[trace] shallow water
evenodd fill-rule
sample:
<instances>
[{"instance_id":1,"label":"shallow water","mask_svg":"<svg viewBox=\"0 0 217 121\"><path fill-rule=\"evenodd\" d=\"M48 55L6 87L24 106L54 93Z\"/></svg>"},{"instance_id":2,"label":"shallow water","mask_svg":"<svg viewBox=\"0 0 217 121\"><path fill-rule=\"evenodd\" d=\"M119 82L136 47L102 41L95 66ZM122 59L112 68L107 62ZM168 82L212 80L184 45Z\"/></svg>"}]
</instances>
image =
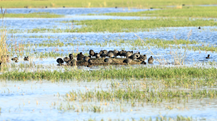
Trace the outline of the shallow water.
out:
<instances>
[{"instance_id":1,"label":"shallow water","mask_svg":"<svg viewBox=\"0 0 217 121\"><path fill-rule=\"evenodd\" d=\"M0 119L3 120L76 120L85 119L83 120L94 119L98 120L105 119L105 120L112 119L119 119L123 120L132 119L138 120L141 118L151 118L155 119L160 116L175 117L178 115L200 119L205 118L208 120L213 120L217 118L217 110L216 103L215 99L207 99L205 98L201 100L189 99L188 102L184 103L177 104L172 102L153 105L148 103L135 103L135 106L131 106L130 102L121 101L109 102L88 101L82 102L78 101L68 102L62 97L70 91L79 91L84 92L90 90L107 90L111 82L110 81L90 82L79 82L75 81L67 82L55 82L55 83L44 81L25 81L27 82L1 81L0 84L0 100L1 114ZM84 106L84 111L69 110L63 111L59 110L60 107L67 107L68 103L69 104L80 110L81 106ZM92 106L99 106L102 108L102 112L97 113L91 112ZM174 108L172 109L167 109L168 105ZM107 105L104 104L107 103Z\"/></svg>"},{"instance_id":2,"label":"shallow water","mask_svg":"<svg viewBox=\"0 0 217 121\"><path fill-rule=\"evenodd\" d=\"M7 13L17 13L15 14L21 13L26 14L28 13L43 12L58 14L65 15L70 15L87 14L100 14L104 13L119 12L131 12L146 11L150 9L144 9L128 8L9 8L8 10L7 8Z\"/></svg>"}]
</instances>

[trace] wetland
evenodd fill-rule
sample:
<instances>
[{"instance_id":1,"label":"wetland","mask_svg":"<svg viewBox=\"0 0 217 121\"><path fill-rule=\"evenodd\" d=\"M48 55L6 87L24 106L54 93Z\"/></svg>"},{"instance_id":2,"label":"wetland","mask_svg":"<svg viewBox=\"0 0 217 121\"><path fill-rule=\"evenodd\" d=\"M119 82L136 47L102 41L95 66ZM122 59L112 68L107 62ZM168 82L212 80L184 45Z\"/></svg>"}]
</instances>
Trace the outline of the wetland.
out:
<instances>
[{"instance_id":1,"label":"wetland","mask_svg":"<svg viewBox=\"0 0 217 121\"><path fill-rule=\"evenodd\" d=\"M28 4L28 8L22 8L27 5L17 0L13 2L20 2L15 6L9 2L1 1L6 3L2 11L0 25L1 36L0 41L0 71L0 120L110 120L149 120L164 120L162 121L181 120L216 120L217 106L216 102L217 98L217 40L216 15L212 12L216 10L216 1L201 1L191 2L183 0L182 3L178 2L174 5L170 0L153 4L156 0L148 5L140 6L139 1L125 2L95 1L87 2L83 1L69 3L64 0L60 3L55 0L51 3L49 1L42 1L35 3ZM118 49L119 55L112 55L110 64L102 64L109 60L108 54L104 57L91 57L89 50L94 50L95 53L99 53L103 50L113 52ZM70 57L69 54L78 62L74 65L68 66L68 63L56 63L58 58ZM133 54L146 55L147 57L142 65L139 60L134 60ZM114 61L120 61L123 63L126 58L131 59L133 64L113 64ZM124 49L128 52L134 51L129 58L120 54ZM90 54L91 59L87 61L88 64L78 64L84 62L83 57L88 57ZM81 51L84 54L79 62L78 55ZM154 59L153 63L149 63L148 59L152 56ZM90 60L94 63L100 63L88 67ZM212 4L209 6L200 6L198 5ZM72 7L83 7L81 8L70 8Z\"/></svg>"}]
</instances>

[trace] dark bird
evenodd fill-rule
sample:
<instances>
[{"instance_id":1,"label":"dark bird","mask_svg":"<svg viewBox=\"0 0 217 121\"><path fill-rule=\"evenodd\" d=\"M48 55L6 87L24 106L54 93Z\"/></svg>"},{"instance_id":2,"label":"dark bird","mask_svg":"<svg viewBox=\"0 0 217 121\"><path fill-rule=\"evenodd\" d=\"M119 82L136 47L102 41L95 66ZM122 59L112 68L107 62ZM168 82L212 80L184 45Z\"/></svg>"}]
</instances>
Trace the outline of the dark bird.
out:
<instances>
[{"instance_id":1,"label":"dark bird","mask_svg":"<svg viewBox=\"0 0 217 121\"><path fill-rule=\"evenodd\" d=\"M64 57L63 61L64 59L64 62L68 63L70 60L70 58L68 57Z\"/></svg>"},{"instance_id":2,"label":"dark bird","mask_svg":"<svg viewBox=\"0 0 217 121\"><path fill-rule=\"evenodd\" d=\"M74 59L72 60L71 61L71 66L76 66L77 65L77 61Z\"/></svg>"},{"instance_id":3,"label":"dark bird","mask_svg":"<svg viewBox=\"0 0 217 121\"><path fill-rule=\"evenodd\" d=\"M95 53L95 55L93 55L97 58L100 58L100 54L99 53Z\"/></svg>"},{"instance_id":4,"label":"dark bird","mask_svg":"<svg viewBox=\"0 0 217 121\"><path fill-rule=\"evenodd\" d=\"M150 64L153 64L154 58L151 56L148 60L149 65Z\"/></svg>"},{"instance_id":5,"label":"dark bird","mask_svg":"<svg viewBox=\"0 0 217 121\"><path fill-rule=\"evenodd\" d=\"M25 58L24 56L24 61L29 61L29 57L27 55Z\"/></svg>"},{"instance_id":6,"label":"dark bird","mask_svg":"<svg viewBox=\"0 0 217 121\"><path fill-rule=\"evenodd\" d=\"M147 58L148 57L144 54L145 55L140 55L140 57L138 59L141 61L145 61Z\"/></svg>"},{"instance_id":7,"label":"dark bird","mask_svg":"<svg viewBox=\"0 0 217 121\"><path fill-rule=\"evenodd\" d=\"M87 61L91 58L87 56L86 57L85 55L83 59L85 62L89 62Z\"/></svg>"},{"instance_id":8,"label":"dark bird","mask_svg":"<svg viewBox=\"0 0 217 121\"><path fill-rule=\"evenodd\" d=\"M140 63L146 65L146 63L147 62L143 61Z\"/></svg>"},{"instance_id":9,"label":"dark bird","mask_svg":"<svg viewBox=\"0 0 217 121\"><path fill-rule=\"evenodd\" d=\"M133 61L132 60L128 58L124 60L123 63L129 64Z\"/></svg>"},{"instance_id":10,"label":"dark bird","mask_svg":"<svg viewBox=\"0 0 217 121\"><path fill-rule=\"evenodd\" d=\"M73 54L69 54L70 61L71 60L73 59Z\"/></svg>"},{"instance_id":11,"label":"dark bird","mask_svg":"<svg viewBox=\"0 0 217 121\"><path fill-rule=\"evenodd\" d=\"M134 53L134 54L129 57L134 60L140 57L140 54Z\"/></svg>"},{"instance_id":12,"label":"dark bird","mask_svg":"<svg viewBox=\"0 0 217 121\"><path fill-rule=\"evenodd\" d=\"M205 58L208 59L210 58L210 54L207 54L209 55Z\"/></svg>"},{"instance_id":13,"label":"dark bird","mask_svg":"<svg viewBox=\"0 0 217 121\"><path fill-rule=\"evenodd\" d=\"M134 54L130 52L126 52L126 55L125 53L126 58L128 58Z\"/></svg>"},{"instance_id":14,"label":"dark bird","mask_svg":"<svg viewBox=\"0 0 217 121\"><path fill-rule=\"evenodd\" d=\"M82 60L84 56L81 51L77 56L77 60Z\"/></svg>"},{"instance_id":15,"label":"dark bird","mask_svg":"<svg viewBox=\"0 0 217 121\"><path fill-rule=\"evenodd\" d=\"M17 62L18 62L18 58L16 57L15 57L10 60Z\"/></svg>"},{"instance_id":16,"label":"dark bird","mask_svg":"<svg viewBox=\"0 0 217 121\"><path fill-rule=\"evenodd\" d=\"M199 29L201 29L200 25L198 28Z\"/></svg>"},{"instance_id":17,"label":"dark bird","mask_svg":"<svg viewBox=\"0 0 217 121\"><path fill-rule=\"evenodd\" d=\"M96 53L92 50L89 51L89 56L94 56L95 54Z\"/></svg>"},{"instance_id":18,"label":"dark bird","mask_svg":"<svg viewBox=\"0 0 217 121\"><path fill-rule=\"evenodd\" d=\"M113 52L109 52L108 55L109 59L110 58L114 57L114 53Z\"/></svg>"},{"instance_id":19,"label":"dark bird","mask_svg":"<svg viewBox=\"0 0 217 121\"><path fill-rule=\"evenodd\" d=\"M59 58L56 60L59 65L62 65L64 62L62 58Z\"/></svg>"},{"instance_id":20,"label":"dark bird","mask_svg":"<svg viewBox=\"0 0 217 121\"><path fill-rule=\"evenodd\" d=\"M107 58L103 60L105 61L104 62L108 63L112 63L112 59L111 58Z\"/></svg>"}]
</instances>

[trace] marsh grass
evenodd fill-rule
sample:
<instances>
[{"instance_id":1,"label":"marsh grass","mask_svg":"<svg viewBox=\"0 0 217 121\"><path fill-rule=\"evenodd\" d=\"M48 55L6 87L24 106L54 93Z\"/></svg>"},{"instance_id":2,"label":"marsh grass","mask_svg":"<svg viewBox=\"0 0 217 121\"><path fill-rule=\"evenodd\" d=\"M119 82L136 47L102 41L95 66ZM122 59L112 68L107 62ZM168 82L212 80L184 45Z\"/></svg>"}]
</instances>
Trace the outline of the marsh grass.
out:
<instances>
[{"instance_id":1,"label":"marsh grass","mask_svg":"<svg viewBox=\"0 0 217 121\"><path fill-rule=\"evenodd\" d=\"M208 6L204 7L198 6L193 6L189 7L190 6L186 7L182 7L182 9L176 8L174 7L168 8L161 10L147 11L137 12L119 13L107 13L103 15L123 16L139 16L160 17L179 17L183 18L184 17L201 18L216 18L217 16L216 14L214 14L217 9L217 7L215 6Z\"/></svg>"},{"instance_id":2,"label":"marsh grass","mask_svg":"<svg viewBox=\"0 0 217 121\"><path fill-rule=\"evenodd\" d=\"M157 0L136 0L132 1L114 0L88 0L90 1L84 0L77 1L71 0L60 0L62 1L56 0L37 1L23 0L12 0L14 1L8 0L3 0L5 1L1 1L1 3L2 7L7 8L22 8L25 6L27 6L29 8L45 8L45 6L54 8L66 6L64 7L87 7L85 8L94 7L116 7L114 6L121 7L128 7L130 10L130 7L138 8L151 7L158 7L176 5L174 6L179 6L183 4L188 5L203 5L216 4L216 1L214 0L206 0L208 1L200 0L190 0L192 1L186 0L181 0L183 1L177 0L163 0L165 1Z\"/></svg>"},{"instance_id":3,"label":"marsh grass","mask_svg":"<svg viewBox=\"0 0 217 121\"><path fill-rule=\"evenodd\" d=\"M216 26L217 24L215 21L216 20L209 19L211 20L198 19L192 20L194 19L184 18L153 18L155 19L136 20L122 20L118 19L96 20L87 20L75 21L75 24L79 25L83 25L82 26L81 28L67 29L54 29L38 28L30 30L27 31L33 33L42 32L51 32L55 33L60 32L133 32L146 31L150 31L150 29L162 27L173 27L192 26Z\"/></svg>"},{"instance_id":4,"label":"marsh grass","mask_svg":"<svg viewBox=\"0 0 217 121\"><path fill-rule=\"evenodd\" d=\"M63 15L54 14L54 13L39 12L35 12L35 13L21 14L8 13L4 15L6 16L3 17L12 18L56 18L63 17ZM0 15L0 19L2 16L3 15Z\"/></svg>"},{"instance_id":5,"label":"marsh grass","mask_svg":"<svg viewBox=\"0 0 217 121\"><path fill-rule=\"evenodd\" d=\"M152 78L156 79L177 78L211 78L216 79L217 77L216 72L217 74L217 69L215 68L203 68L183 67L161 67L154 67L150 68L146 67L141 67L133 68L135 67L118 68L113 67L109 68L96 70L88 71L76 69L77 70L69 70L71 71L66 70L62 72L56 71L46 71L26 72L14 71L10 72L6 72L0 75L1 80L2 79L13 80L21 80L25 79L30 80L37 80L41 79L50 80L57 80L55 81L62 80L73 80L71 79L80 80L84 80L89 81L94 80L98 81L104 79L112 79L129 80L133 78L135 79Z\"/></svg>"}]
</instances>

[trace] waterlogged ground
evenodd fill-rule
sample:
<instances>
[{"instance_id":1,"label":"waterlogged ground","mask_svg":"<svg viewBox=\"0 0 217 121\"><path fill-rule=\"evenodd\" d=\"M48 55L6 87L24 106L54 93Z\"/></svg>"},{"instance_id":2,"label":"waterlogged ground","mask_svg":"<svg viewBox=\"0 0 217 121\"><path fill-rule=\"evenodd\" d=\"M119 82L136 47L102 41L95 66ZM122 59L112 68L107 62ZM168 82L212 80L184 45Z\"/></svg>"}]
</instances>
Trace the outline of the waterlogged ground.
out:
<instances>
[{"instance_id":1,"label":"waterlogged ground","mask_svg":"<svg viewBox=\"0 0 217 121\"><path fill-rule=\"evenodd\" d=\"M213 120L217 118L216 114L217 112L216 102L215 99L203 99L199 100L195 99L190 99L186 101L182 101L178 104L176 101L172 102L168 102L156 104L141 102L133 101L134 103L127 101L121 100L123 101L98 101L94 100L88 101L77 100L73 101L67 101L65 95L71 91L81 92L94 91L98 91L102 90L106 91L112 89L111 84L112 82L108 80L97 82L77 82L76 80L68 82L56 82L54 83L43 80L41 81L29 81L23 82L5 81L1 81L0 88L0 94L1 120L78 120L85 119L83 120L94 119L98 120L105 119L103 120L116 119L123 119L121 120L133 119L137 120L141 119L149 119L150 117L155 120L157 116L158 117L169 117L174 118L178 115L181 115L185 117L191 117L195 119L202 119ZM100 107L101 110L98 112L94 112L94 107ZM119 82L117 79L115 82ZM135 83L140 83L139 81ZM71 106L69 110L69 105Z\"/></svg>"},{"instance_id":2,"label":"waterlogged ground","mask_svg":"<svg viewBox=\"0 0 217 121\"><path fill-rule=\"evenodd\" d=\"M109 32L66 32L67 29L81 28L83 26L70 22L75 20L116 19L130 20L139 19L151 19L148 17L128 17L106 16L98 15L92 16L86 14L98 14L114 12L128 12L145 11L148 9L106 8L75 8L41 9L7 9L7 13L22 13L47 12L56 14L65 15L61 18L4 18L0 24L2 28L7 30L7 43L10 47L9 52L15 46L17 52L11 53L11 57L19 56L19 62L15 63L11 61L8 63L10 67L8 71L20 71L33 72L41 70L64 71L68 67L58 67L56 62L56 58L66 56L70 53L77 53L81 51L86 55L91 48L97 52L103 49L110 50L116 49L120 50L124 49L147 54L148 57L152 55L155 60L153 64L142 65L150 68L158 66L169 67L181 67L185 66L190 67L216 68L217 55L216 51L217 41L216 43L217 33L215 26L204 26L200 29L197 27L169 27L150 29L144 31L132 32L119 32L115 33ZM184 99L179 102L175 99L171 100L165 100L162 102L130 100L119 100L115 98L110 100L97 100L96 97L90 97L86 100L78 96L72 99L73 95L69 96L70 92L77 93L86 93L90 91L113 91L119 89L127 90L130 86L133 90L137 88L145 93L145 89L141 87L143 82L149 84L149 82L142 80L134 80L132 83L139 86L132 87L131 81L109 80L104 80L98 81L94 80L88 81L84 79L82 81L72 80L67 81L57 80L14 81L12 80L8 81L0 80L0 120L91 120L89 119L98 120L119 120L130 120L151 119L156 120L165 117L176 120L178 115L186 118L190 117L197 120L213 120L217 119L216 96ZM150 90L160 91L167 90L183 90L189 93L193 90L201 90L206 89L211 91L216 90L216 82L210 87L205 84L197 89L193 88L188 88L193 84L188 84L185 88L181 87L167 88L163 86L152 88L164 80L156 80L156 82L149 85ZM145 42L151 39L157 39L165 41L183 40L196 41L196 44L189 44L187 49L185 44L164 46ZM69 67L72 72L77 69L87 71L97 70L105 67L76 67ZM174 65L174 61L183 57L183 65ZM195 47L214 47L208 51L193 48ZM23 61L23 56L30 56L30 61ZM205 58L208 54L212 55L210 59ZM131 44L137 42L141 40L141 44ZM124 68L127 66L117 66L117 68ZM135 65L132 67L140 67L141 65ZM54 28L59 30L54 32Z\"/></svg>"}]
</instances>

